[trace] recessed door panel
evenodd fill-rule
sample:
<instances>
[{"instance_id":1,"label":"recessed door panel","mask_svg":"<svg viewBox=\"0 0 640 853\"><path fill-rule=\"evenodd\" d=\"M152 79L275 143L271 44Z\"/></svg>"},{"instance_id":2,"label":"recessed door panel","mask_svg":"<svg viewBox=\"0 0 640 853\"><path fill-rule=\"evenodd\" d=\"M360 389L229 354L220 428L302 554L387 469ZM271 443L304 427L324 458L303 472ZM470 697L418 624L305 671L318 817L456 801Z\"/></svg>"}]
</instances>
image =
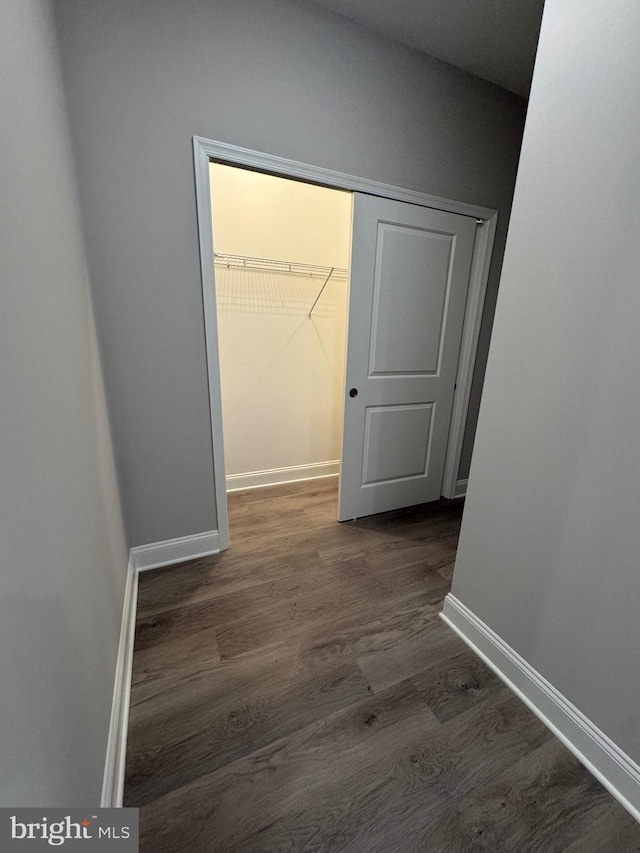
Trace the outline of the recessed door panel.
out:
<instances>
[{"instance_id":1,"label":"recessed door panel","mask_svg":"<svg viewBox=\"0 0 640 853\"><path fill-rule=\"evenodd\" d=\"M407 227L380 221L377 231L373 321L370 352L370 375L413 374L432 374L438 371L453 250L454 235Z\"/></svg>"},{"instance_id":2,"label":"recessed door panel","mask_svg":"<svg viewBox=\"0 0 640 853\"><path fill-rule=\"evenodd\" d=\"M474 218L356 193L354 207L345 406L339 516L343 520L434 500L440 497L476 226Z\"/></svg>"},{"instance_id":3,"label":"recessed door panel","mask_svg":"<svg viewBox=\"0 0 640 853\"><path fill-rule=\"evenodd\" d=\"M364 455L362 485L373 485L384 482L398 481L408 478L424 477L428 475L428 467L433 407L433 402L423 404L367 408L365 415Z\"/></svg>"}]
</instances>

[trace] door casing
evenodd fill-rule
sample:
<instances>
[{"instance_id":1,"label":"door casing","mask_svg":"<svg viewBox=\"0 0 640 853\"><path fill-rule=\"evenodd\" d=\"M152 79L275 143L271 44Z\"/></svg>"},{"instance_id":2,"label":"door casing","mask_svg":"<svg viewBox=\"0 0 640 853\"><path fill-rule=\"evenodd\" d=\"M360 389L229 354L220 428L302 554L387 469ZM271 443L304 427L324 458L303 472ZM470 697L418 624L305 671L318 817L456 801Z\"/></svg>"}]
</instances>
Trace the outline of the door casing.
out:
<instances>
[{"instance_id":1,"label":"door casing","mask_svg":"<svg viewBox=\"0 0 640 853\"><path fill-rule=\"evenodd\" d=\"M482 226L478 228L474 248L447 449L442 490L443 497L456 498L457 478L486 289L498 215L496 210L397 187L196 136L193 140L194 163L207 364L216 506L220 551L229 547L229 534L225 472L217 314L210 194L209 164L213 161L247 168L343 190L363 193L468 216L482 221Z\"/></svg>"}]
</instances>

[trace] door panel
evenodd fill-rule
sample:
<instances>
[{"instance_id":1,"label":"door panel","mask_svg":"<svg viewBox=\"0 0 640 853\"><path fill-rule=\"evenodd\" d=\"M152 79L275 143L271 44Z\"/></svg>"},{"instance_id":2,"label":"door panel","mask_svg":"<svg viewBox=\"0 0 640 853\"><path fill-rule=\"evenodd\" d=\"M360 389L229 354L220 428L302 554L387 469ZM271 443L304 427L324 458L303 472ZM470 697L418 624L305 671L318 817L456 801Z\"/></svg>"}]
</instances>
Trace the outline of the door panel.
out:
<instances>
[{"instance_id":1,"label":"door panel","mask_svg":"<svg viewBox=\"0 0 640 853\"><path fill-rule=\"evenodd\" d=\"M354 201L345 409L339 516L344 520L438 499L440 495L476 226L473 218L356 193Z\"/></svg>"},{"instance_id":2,"label":"door panel","mask_svg":"<svg viewBox=\"0 0 640 853\"><path fill-rule=\"evenodd\" d=\"M448 274L453 239L451 235L435 234L427 230L403 227L382 222L378 224L376 269L374 284L374 315L372 327L369 376L379 375L433 373L437 371L449 283ZM424 286L424 269L430 269L430 287Z\"/></svg>"},{"instance_id":3,"label":"door panel","mask_svg":"<svg viewBox=\"0 0 640 853\"><path fill-rule=\"evenodd\" d=\"M431 434L433 403L413 405L403 405L368 407L365 411L365 423L362 485L367 485L418 476L424 476L428 470L428 454ZM395 437L402 434L405 438L401 445L397 446L393 454L387 453L387 448L396 444Z\"/></svg>"}]
</instances>

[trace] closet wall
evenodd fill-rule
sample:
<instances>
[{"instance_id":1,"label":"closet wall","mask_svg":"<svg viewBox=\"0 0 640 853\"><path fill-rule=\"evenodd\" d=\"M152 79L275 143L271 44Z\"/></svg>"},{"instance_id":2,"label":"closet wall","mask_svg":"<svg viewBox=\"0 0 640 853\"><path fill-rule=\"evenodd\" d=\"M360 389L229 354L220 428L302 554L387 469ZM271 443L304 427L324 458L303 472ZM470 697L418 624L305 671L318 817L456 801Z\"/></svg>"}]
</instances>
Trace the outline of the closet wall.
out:
<instances>
[{"instance_id":1,"label":"closet wall","mask_svg":"<svg viewBox=\"0 0 640 853\"><path fill-rule=\"evenodd\" d=\"M349 258L352 201L351 194L212 163L211 180L214 250L217 256L216 267L216 278L227 488L232 489L324 475L338 471L341 440ZM331 267L336 268L309 319L309 312ZM282 262L266 265L247 260L248 267L241 266L245 257Z\"/></svg>"}]
</instances>

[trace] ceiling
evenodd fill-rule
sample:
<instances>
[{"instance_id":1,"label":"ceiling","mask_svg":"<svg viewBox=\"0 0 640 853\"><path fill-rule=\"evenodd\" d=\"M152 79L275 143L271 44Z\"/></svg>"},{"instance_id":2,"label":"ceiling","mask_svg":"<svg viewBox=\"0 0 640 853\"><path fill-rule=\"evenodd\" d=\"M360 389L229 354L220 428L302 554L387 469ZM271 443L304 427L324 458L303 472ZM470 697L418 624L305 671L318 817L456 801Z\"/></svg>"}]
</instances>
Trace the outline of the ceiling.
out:
<instances>
[{"instance_id":1,"label":"ceiling","mask_svg":"<svg viewBox=\"0 0 640 853\"><path fill-rule=\"evenodd\" d=\"M397 41L443 60L526 98L529 92L544 0L391 0L314 0L317 4Z\"/></svg>"}]
</instances>

